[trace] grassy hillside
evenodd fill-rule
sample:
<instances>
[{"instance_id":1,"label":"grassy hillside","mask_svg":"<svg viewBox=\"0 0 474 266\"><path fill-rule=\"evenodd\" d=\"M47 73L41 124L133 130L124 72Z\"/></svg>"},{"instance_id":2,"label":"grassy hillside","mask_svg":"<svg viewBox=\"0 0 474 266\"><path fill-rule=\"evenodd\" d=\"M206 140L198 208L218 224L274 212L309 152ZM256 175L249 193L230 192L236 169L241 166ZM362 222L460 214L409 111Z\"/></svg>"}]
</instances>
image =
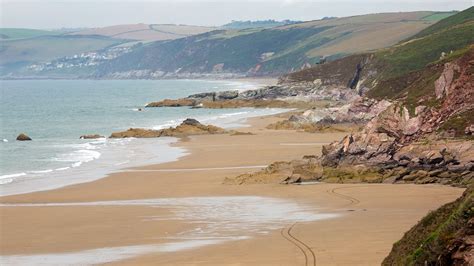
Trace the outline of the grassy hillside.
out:
<instances>
[{"instance_id":1,"label":"grassy hillside","mask_svg":"<svg viewBox=\"0 0 474 266\"><path fill-rule=\"evenodd\" d=\"M439 15L443 16L447 14L448 14L448 17L441 17L442 19L443 20L428 28L423 30L417 34L412 37L412 39L423 37L439 31L448 29L453 26L458 24L462 24L467 21L472 19L474 16L474 7L472 7L468 9L455 16L450 16L451 13L442 13ZM429 17L425 17L425 19L430 19L433 17L431 16L427 16Z\"/></svg>"},{"instance_id":2,"label":"grassy hillside","mask_svg":"<svg viewBox=\"0 0 474 266\"><path fill-rule=\"evenodd\" d=\"M424 68L432 64L444 60L452 59L462 55L466 50L468 46L474 43L474 8L470 8L445 19L426 29L424 36L416 38L379 52L375 53L375 67L379 73L377 78L378 84L369 92L369 96L377 98L396 98L402 96L409 84L416 81L421 82L419 76L426 80L438 76L440 70L434 72L434 68ZM434 87L429 89L434 92ZM441 58L444 52L445 57Z\"/></svg>"},{"instance_id":3,"label":"grassy hillside","mask_svg":"<svg viewBox=\"0 0 474 266\"><path fill-rule=\"evenodd\" d=\"M388 257L383 261L382 265L463 265L452 256L457 252L469 251L472 247L472 243L467 242L467 247L464 238L473 235L472 220L474 217L474 188L472 185L466 191L461 198L451 203L445 205L435 211L431 212L405 234L401 240L395 243Z\"/></svg>"},{"instance_id":4,"label":"grassy hillside","mask_svg":"<svg viewBox=\"0 0 474 266\"><path fill-rule=\"evenodd\" d=\"M195 26L185 25L163 24L130 24L126 25L117 25L107 27L88 29L71 33L69 35L96 35L122 39L141 41L153 41L172 40L189 36L200 34L214 30L216 28L210 27Z\"/></svg>"},{"instance_id":5,"label":"grassy hillside","mask_svg":"<svg viewBox=\"0 0 474 266\"><path fill-rule=\"evenodd\" d=\"M0 40L13 40L31 38L42 36L51 36L61 34L61 32L57 31L52 31L40 30L32 29L12 28L0 28Z\"/></svg>"},{"instance_id":6,"label":"grassy hillside","mask_svg":"<svg viewBox=\"0 0 474 266\"><path fill-rule=\"evenodd\" d=\"M424 86L423 83L431 84L430 80L438 77L442 68L436 67L435 63L453 59L464 54L474 42L474 22L473 7L446 18L425 29L423 37L414 38L390 47L369 53L362 53L355 57L346 57L339 60L287 75L282 79L292 81L312 81L317 78L324 80L333 78L331 73L341 72L346 74L337 76L341 78L340 84L347 84L352 77L357 64L367 61L364 65L365 74L372 73L370 79L365 81L366 85L372 88L367 95L376 98L395 98L406 97L410 87L425 88L424 93L434 93L434 88ZM409 98L417 99L416 94ZM443 52L446 56L441 59Z\"/></svg>"},{"instance_id":7,"label":"grassy hillside","mask_svg":"<svg viewBox=\"0 0 474 266\"><path fill-rule=\"evenodd\" d=\"M269 20L259 20L257 21L233 21L222 26L221 27L221 28L226 29L238 29L259 28L269 28L286 25L291 24L301 23L301 21L297 21L285 20L281 21Z\"/></svg>"},{"instance_id":8,"label":"grassy hillside","mask_svg":"<svg viewBox=\"0 0 474 266\"><path fill-rule=\"evenodd\" d=\"M404 13L390 13L321 20L289 25L268 29L220 30L173 41L152 43L100 67L98 76L113 72L124 72L134 70L143 70L173 72L195 72L199 73L220 72L247 73L253 75L280 74L298 69L309 64L315 64L323 57L336 58L346 54L350 54L389 46L409 37L436 22L436 18L428 20L423 18L437 14L436 12L408 12Z\"/></svg>"},{"instance_id":9,"label":"grassy hillside","mask_svg":"<svg viewBox=\"0 0 474 266\"><path fill-rule=\"evenodd\" d=\"M13 71L17 71L25 67L30 64L36 63L47 62L59 58L85 52L99 50L104 48L122 43L123 40L114 39L106 37L94 36L65 36L63 35L51 36L46 35L37 37L4 41L0 42L0 68L2 73L7 73Z\"/></svg>"},{"instance_id":10,"label":"grassy hillside","mask_svg":"<svg viewBox=\"0 0 474 266\"><path fill-rule=\"evenodd\" d=\"M91 52L100 50L111 47L132 47L133 45L150 42L158 40L172 40L206 32L215 28L195 26L182 25L134 24L130 25L122 25L93 29L87 29L75 31L67 33L57 31L47 31L27 29L0 29L0 74L5 75L11 72L14 76L33 75L38 75L59 76L63 75L71 76L66 72L79 73L86 75L94 72L95 68L91 67L72 68L67 70L62 69L43 71L40 73L28 71L28 67L34 64L49 63L55 60L80 54L86 52Z\"/></svg>"},{"instance_id":11,"label":"grassy hillside","mask_svg":"<svg viewBox=\"0 0 474 266\"><path fill-rule=\"evenodd\" d=\"M10 41L5 41L1 43L0 54L2 64L10 63L20 61L25 61L38 62L45 61L64 56L73 55L81 52L98 50L108 46L114 45L123 42L119 40L108 38L89 36L84 37L80 36L40 36L42 37Z\"/></svg>"},{"instance_id":12,"label":"grassy hillside","mask_svg":"<svg viewBox=\"0 0 474 266\"><path fill-rule=\"evenodd\" d=\"M227 32L217 31L208 34L162 43L155 43L121 57L109 64L101 66L100 70L104 72L114 71L124 71L138 69L149 69L173 72L179 69L191 72L216 72L216 66L222 64L224 70L232 72L246 72L260 62L266 61L262 58L264 53L273 53L290 49L294 44L286 40L305 39L327 29L326 27L313 28L290 30L262 30L255 33L245 34L239 34L231 37L217 38L213 35L225 34ZM274 67L284 71L303 62L301 50L296 50L287 55L286 59Z\"/></svg>"},{"instance_id":13,"label":"grassy hillside","mask_svg":"<svg viewBox=\"0 0 474 266\"><path fill-rule=\"evenodd\" d=\"M308 69L290 74L282 77L281 81L297 82L306 81L310 82L320 78L324 83L336 84L342 86L352 83L358 66L361 68L359 76L360 77L359 88L364 88L363 90L367 96L377 99L395 99L403 103L410 113L414 116L416 107L422 105L430 107L440 107L440 102L435 93L435 82L440 76L444 69L444 64L462 57L464 61L469 60L474 57L474 22L473 7L446 18L426 29L426 31L431 33L393 46L370 53L365 53L349 56ZM449 119L441 126L440 130L454 130L456 136L464 135L464 129L473 123L472 108ZM472 72L474 69L468 69L467 73ZM354 88L358 86L350 86Z\"/></svg>"}]
</instances>

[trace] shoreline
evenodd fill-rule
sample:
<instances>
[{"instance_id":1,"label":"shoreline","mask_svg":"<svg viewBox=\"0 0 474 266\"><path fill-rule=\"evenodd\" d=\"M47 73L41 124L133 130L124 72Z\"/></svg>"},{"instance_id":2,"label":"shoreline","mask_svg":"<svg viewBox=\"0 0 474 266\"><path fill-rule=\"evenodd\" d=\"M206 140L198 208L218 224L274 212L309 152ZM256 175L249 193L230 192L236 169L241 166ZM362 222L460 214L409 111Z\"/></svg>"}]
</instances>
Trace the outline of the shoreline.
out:
<instances>
[{"instance_id":1,"label":"shoreline","mask_svg":"<svg viewBox=\"0 0 474 266\"><path fill-rule=\"evenodd\" d=\"M257 170L261 166L280 160L298 159L305 155L319 153L322 145L339 138L346 133L307 133L290 130L277 131L265 129L265 125L281 119L284 114L248 119L251 126L242 129L256 134L245 136L213 135L191 136L172 145L186 148L190 152L177 161L131 168L126 171L111 174L104 178L92 182L73 185L54 190L4 197L0 198L0 204L17 203L77 203L139 200L218 197L250 197L275 198L290 201L318 213L341 213L343 218L336 218L298 223L295 228L289 229L291 222L280 230L293 230L294 234L310 245L317 255L318 263L335 259L340 262L374 264L384 258L393 243L413 224L428 212L457 197L462 193L462 189L432 185L422 186L418 185L320 184L302 186L273 184L259 185L222 185L224 177ZM176 236L183 232L195 230L197 225L189 221L177 221L162 219L179 210L176 205L158 209L142 206L11 206L1 205L0 212L5 238L1 243L1 255L56 254L106 248L154 244L165 245L169 240L165 236ZM245 256L245 263L252 265L271 264L279 261L285 264L293 264L303 258L299 250L282 236L279 230L271 230L265 233L250 233L242 230L243 235L250 234L248 239L224 242L171 252L152 251L111 263L130 264L182 263L192 260L203 265L211 263L225 264L238 263ZM358 238L364 238L363 244L355 248L347 243ZM358 203L349 205L347 198L342 197L338 193L357 199ZM145 222L142 217L161 217L161 220ZM32 217L37 221L33 229L28 222ZM280 251L278 256L269 256L275 250ZM78 229L70 228L71 224L81 225ZM264 244L269 242L275 243L271 248ZM119 228L136 228L128 231ZM350 228L360 228L357 232Z\"/></svg>"},{"instance_id":2,"label":"shoreline","mask_svg":"<svg viewBox=\"0 0 474 266\"><path fill-rule=\"evenodd\" d=\"M101 161L92 160L79 167L68 167L69 173L60 175L63 171L56 171L52 169L47 171L43 171L46 175L39 178L31 178L10 182L6 182L0 186L0 197L18 195L53 190L72 185L92 182L105 178L111 174L123 172L139 167L143 167L177 161L189 153L186 149L175 144L181 141L180 138L172 137L163 137L165 138L145 139L134 138L114 139L109 138L91 139L83 145L100 141L111 142L120 141L127 145L128 150L133 150L147 155L135 159L117 158L113 162L109 157L106 162L113 163L113 165L102 166L101 169L95 169L99 166L104 163L103 158L97 158ZM277 115L284 115L294 110L292 109L269 108L261 109L252 107L252 111L245 111L247 114L235 113L233 109L231 113L222 115L211 116L207 118L196 117L205 124L217 125L227 129L239 129L244 130L250 126L246 121L257 117L267 117ZM0 177L5 179L24 176L29 172L24 172ZM101 150L101 157L107 156L110 157L112 151L108 150ZM167 151L163 153L156 152L155 149L161 150L166 149ZM218 121L223 120L223 115L227 121ZM124 159L128 163L121 163ZM177 126L179 122L174 125L167 126ZM150 160L150 156L155 158ZM150 149L148 146L154 146Z\"/></svg>"},{"instance_id":3,"label":"shoreline","mask_svg":"<svg viewBox=\"0 0 474 266\"><path fill-rule=\"evenodd\" d=\"M59 141L65 142L57 145L58 147L67 146L76 146L73 148L65 148L56 154L53 153L49 150L45 152L51 152L50 159L53 163L47 163L39 164L35 167L11 167L6 169L0 176L0 196L32 192L35 190L54 189L75 183L81 183L81 180L85 174L88 181L102 178L107 174L117 172L130 167L143 166L143 161L147 162L145 165L151 161L143 158L132 160L124 156L123 160L111 154L112 150L118 150L114 145L107 145L112 141L105 141L109 143L96 144L104 139L95 140L79 141L70 138ZM214 124L220 120L229 121L237 120L241 117L260 115L259 113L269 113L264 110L245 110L241 113L237 112L236 109L226 111L222 111L226 114L219 114L218 111L207 114L197 111L196 118L207 124ZM241 80L237 79L217 80L202 80L206 85L208 81L214 81L229 89L245 90L269 84L266 81L250 79ZM150 128L161 127L167 127L169 122L176 121L173 117L168 121L162 121L158 124L142 125L142 127ZM109 163L106 170L99 164ZM104 136L113 132L97 132ZM41 143L44 138L32 144ZM144 149L141 149L136 152L144 153ZM73 176L75 181L70 180L69 176ZM193 116L184 115L182 119ZM235 123L236 125L227 125L233 127L241 124ZM124 125L123 128L127 128L131 125ZM13 143L7 147L13 146L18 143ZM164 160L159 159L154 162L160 162ZM13 139L9 135L10 143ZM57 143L52 143L51 148ZM94 178L88 173L93 173ZM117 163L117 167L111 165ZM220 119L225 116L227 119ZM82 133L78 132L78 136ZM59 182L52 181L54 179Z\"/></svg>"}]
</instances>

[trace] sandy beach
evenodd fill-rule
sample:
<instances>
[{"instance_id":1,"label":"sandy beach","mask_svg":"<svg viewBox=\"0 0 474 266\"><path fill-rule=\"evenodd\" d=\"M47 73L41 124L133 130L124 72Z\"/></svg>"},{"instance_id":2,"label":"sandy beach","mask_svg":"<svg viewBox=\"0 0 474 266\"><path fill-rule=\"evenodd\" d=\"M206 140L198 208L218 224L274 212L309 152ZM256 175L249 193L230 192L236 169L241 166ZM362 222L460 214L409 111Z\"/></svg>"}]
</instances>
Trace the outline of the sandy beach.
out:
<instances>
[{"instance_id":1,"label":"sandy beach","mask_svg":"<svg viewBox=\"0 0 474 266\"><path fill-rule=\"evenodd\" d=\"M239 129L254 135L205 135L186 138L175 144L188 150L189 154L175 162L129 169L93 182L74 185L58 189L0 198L0 227L2 238L0 242L0 262L27 263L37 259L58 264L106 263L125 265L378 265L388 253L395 242L424 215L461 195L463 189L438 185L335 184L289 185L269 184L247 185L222 185L224 178L258 170L274 161L297 159L310 154L320 154L322 145L341 138L346 133L308 133L282 130L278 131L265 129L265 125L280 119L281 115L249 119L250 127Z\"/></svg>"}]
</instances>

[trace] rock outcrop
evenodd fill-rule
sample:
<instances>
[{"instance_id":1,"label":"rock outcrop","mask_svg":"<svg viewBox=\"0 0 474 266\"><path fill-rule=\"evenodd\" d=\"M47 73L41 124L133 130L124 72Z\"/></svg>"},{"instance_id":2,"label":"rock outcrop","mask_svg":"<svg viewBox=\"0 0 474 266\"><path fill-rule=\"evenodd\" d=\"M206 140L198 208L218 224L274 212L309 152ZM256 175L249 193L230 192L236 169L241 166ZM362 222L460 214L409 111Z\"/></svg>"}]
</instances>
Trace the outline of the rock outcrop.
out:
<instances>
[{"instance_id":1,"label":"rock outcrop","mask_svg":"<svg viewBox=\"0 0 474 266\"><path fill-rule=\"evenodd\" d=\"M318 158L313 156L306 156L300 160L295 160L288 162L275 162L258 172L240 175L236 177L228 177L224 180L224 184L238 184L236 185L245 184L272 183L279 183L286 184L297 183L309 180L319 180L322 176L322 169L319 165Z\"/></svg>"},{"instance_id":2,"label":"rock outcrop","mask_svg":"<svg viewBox=\"0 0 474 266\"><path fill-rule=\"evenodd\" d=\"M396 102L390 105L382 112L368 123L361 132L347 137L343 140L327 146L323 149L323 165L333 166L352 164L383 165L391 162L396 159L395 155L401 148L425 137L437 131L448 119L457 114L474 109L474 77L470 72L474 64L474 60L469 60L474 57L474 51L456 61L446 64L440 78L450 81L443 83L444 92L437 106L417 106L412 113L403 102ZM445 71L455 71L456 79L452 80L442 77L448 75Z\"/></svg>"},{"instance_id":3,"label":"rock outcrop","mask_svg":"<svg viewBox=\"0 0 474 266\"><path fill-rule=\"evenodd\" d=\"M340 106L321 108L314 108L297 115L293 115L287 120L282 121L269 125L268 128L275 129L301 129L310 132L337 131L351 131L353 127L342 126L345 124L364 124L384 111L391 103L386 100L379 101L372 99L360 97L356 97L351 103Z\"/></svg>"},{"instance_id":4,"label":"rock outcrop","mask_svg":"<svg viewBox=\"0 0 474 266\"><path fill-rule=\"evenodd\" d=\"M231 184L275 183L288 184L293 182L295 174L299 177L297 182L318 181L341 183L356 183L360 182L379 183L414 183L418 184L439 183L449 185L466 186L474 182L474 143L456 140L446 142L436 142L432 144L418 143L403 147L388 160L383 163L377 163L363 158L359 159L356 154L343 164L331 164L331 160L337 161L338 157L329 158L323 151L323 157L307 156L299 160L276 162L261 170L254 173L245 174L234 177L227 177L223 183ZM350 136L343 139L342 148L336 156L347 153L351 144L354 140ZM386 158L379 155L378 160Z\"/></svg>"},{"instance_id":5,"label":"rock outcrop","mask_svg":"<svg viewBox=\"0 0 474 266\"><path fill-rule=\"evenodd\" d=\"M361 95L368 89L361 85L362 81L376 75L378 73L371 67L370 63L373 59L373 54L358 54L349 56L321 65L313 67L312 68L296 72L285 75L280 78L280 83L295 83L308 82L308 81L325 86L335 86L348 88L356 92Z\"/></svg>"},{"instance_id":6,"label":"rock outcrop","mask_svg":"<svg viewBox=\"0 0 474 266\"><path fill-rule=\"evenodd\" d=\"M185 106L211 108L227 108L250 107L299 107L303 106L307 107L311 106L311 102L318 101L334 101L343 102L350 101L358 97L357 91L351 90L344 86L327 86L320 83L308 82L302 82L300 83L281 84L274 86L268 86L258 89L243 91L239 91L235 90L231 91L211 92L201 93L191 95L185 98L173 100L167 99L160 101L147 104L146 107L180 107Z\"/></svg>"},{"instance_id":7,"label":"rock outcrop","mask_svg":"<svg viewBox=\"0 0 474 266\"><path fill-rule=\"evenodd\" d=\"M30 137L23 133L22 133L18 135L16 139L18 141L31 141L32 139Z\"/></svg>"},{"instance_id":8,"label":"rock outcrop","mask_svg":"<svg viewBox=\"0 0 474 266\"><path fill-rule=\"evenodd\" d=\"M166 99L164 100L150 103L145 106L148 107L175 107L192 106L196 105L196 101L191 99L175 99L177 100L170 99Z\"/></svg>"},{"instance_id":9,"label":"rock outcrop","mask_svg":"<svg viewBox=\"0 0 474 266\"><path fill-rule=\"evenodd\" d=\"M103 138L105 137L98 134L90 134L88 135L84 135L80 136L80 139L94 139Z\"/></svg>"},{"instance_id":10,"label":"rock outcrop","mask_svg":"<svg viewBox=\"0 0 474 266\"><path fill-rule=\"evenodd\" d=\"M146 138L169 137L183 137L193 135L216 134L221 134L226 133L226 130L212 125L202 125L198 120L188 118L179 125L177 127L173 127L165 129L158 130L135 128L131 128L125 131L121 132L116 132L111 134L110 138L128 138L132 137L137 138Z\"/></svg>"},{"instance_id":11,"label":"rock outcrop","mask_svg":"<svg viewBox=\"0 0 474 266\"><path fill-rule=\"evenodd\" d=\"M311 110L302 115L289 117L288 123L301 123L312 118L319 123L326 121L332 123L355 119L359 120L370 119L360 132L349 134L341 140L323 147L321 158L315 161L280 162L256 173L240 176L233 179L228 179L226 183L240 183L288 181L295 174L301 175L300 181L309 180L324 180L330 182L374 182L397 183L437 183L466 186L474 182L474 142L467 140L440 140L436 133L447 121L460 114L470 114L474 108L474 77L471 73L474 65L474 49L464 56L443 66L431 66L429 70L432 74L433 68L438 68L442 70L438 79L445 79L441 82L433 82L433 94L421 94L418 101L427 102L434 98L437 100L436 104L413 106L413 99L399 99L391 102L366 99L359 99L343 108L334 110L335 115L325 118L314 114L319 111ZM301 168L312 169L308 177L298 172ZM438 100L435 91L435 86L443 86L442 92ZM462 128L467 136L470 132L470 124L464 124ZM315 176L314 173L323 173Z\"/></svg>"}]
</instances>

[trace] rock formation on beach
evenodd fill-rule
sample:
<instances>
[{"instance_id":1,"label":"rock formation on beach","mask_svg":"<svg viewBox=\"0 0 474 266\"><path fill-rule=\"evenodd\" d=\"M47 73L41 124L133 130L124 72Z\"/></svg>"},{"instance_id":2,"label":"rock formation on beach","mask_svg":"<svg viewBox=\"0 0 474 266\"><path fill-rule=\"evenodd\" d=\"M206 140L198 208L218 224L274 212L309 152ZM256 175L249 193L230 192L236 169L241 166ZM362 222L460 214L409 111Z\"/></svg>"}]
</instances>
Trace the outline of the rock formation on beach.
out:
<instances>
[{"instance_id":1,"label":"rock formation on beach","mask_svg":"<svg viewBox=\"0 0 474 266\"><path fill-rule=\"evenodd\" d=\"M80 139L94 139L103 138L105 137L98 134L90 134L88 135L84 135L80 136Z\"/></svg>"},{"instance_id":2,"label":"rock formation on beach","mask_svg":"<svg viewBox=\"0 0 474 266\"><path fill-rule=\"evenodd\" d=\"M473 119L471 115L474 105L474 79L472 73L474 62L474 48L470 48L461 58L438 66L440 78L433 80L433 98L437 97L437 105L431 106L420 104L411 110L405 99L387 101L357 99L344 107L329 111L325 110L307 110L303 115L290 117L289 122L297 124L303 121L314 126L326 123L336 125L340 122L362 122L369 119L361 131L348 135L342 140L323 147L322 156L319 160L306 160L276 163L259 172L235 177L235 182L226 179L227 183L279 182L296 174L300 175L300 180L324 180L330 182L355 182L432 183L453 184L466 186L474 181L474 142L466 127L470 127ZM444 83L443 95L435 94L434 90L439 87L439 79L445 79L447 69L455 69L453 74L456 78ZM456 119L460 115L471 121L466 121L457 129L452 129L449 125L452 119ZM442 139L444 129L456 130L455 135L461 134L462 139ZM333 114L331 116L316 116L315 113ZM312 169L302 174L300 169ZM422 97L431 96L427 94Z\"/></svg>"},{"instance_id":3,"label":"rock formation on beach","mask_svg":"<svg viewBox=\"0 0 474 266\"><path fill-rule=\"evenodd\" d=\"M188 118L179 125L178 126L165 129L156 130L148 129L135 128L131 128L125 131L112 133L110 138L146 138L169 137L183 137L193 135L216 134L222 134L228 132L220 127L218 127L211 125L203 125L198 121L194 119Z\"/></svg>"},{"instance_id":4,"label":"rock formation on beach","mask_svg":"<svg viewBox=\"0 0 474 266\"><path fill-rule=\"evenodd\" d=\"M235 177L233 182L228 178L226 183L280 182L284 180L293 180L291 176L298 175L299 181L312 180L322 180L330 182L379 182L402 183L437 183L467 186L474 181L474 146L471 128L474 124L474 47L470 43L466 33L472 29L472 25L466 22L459 23L454 17L455 26L444 28L422 38L413 40L373 54L351 56L308 69L286 75L280 79L280 86L289 86L311 82L327 89L336 86L356 94L344 105L324 108L313 108L292 116L288 119L268 126L275 129L301 129L315 132L347 123L363 125L361 131L354 131L341 140L322 147L322 156L316 160L300 160L288 162L278 162L259 172ZM440 60L438 54L442 52L443 46L458 50ZM454 35L458 36L447 43L447 38ZM472 12L472 8L464 12Z\"/></svg>"},{"instance_id":5,"label":"rock formation on beach","mask_svg":"<svg viewBox=\"0 0 474 266\"><path fill-rule=\"evenodd\" d=\"M228 91L201 93L191 95L185 98L177 99L166 99L161 101L148 103L145 107L182 107L184 106L210 108L231 108L250 107L263 108L267 107L282 108L309 108L314 106L321 102L348 102L358 97L357 91L349 90L344 86L338 84L330 85L325 85L315 82L301 82L299 83L284 83L273 86L268 86L258 89L242 91Z\"/></svg>"},{"instance_id":6,"label":"rock formation on beach","mask_svg":"<svg viewBox=\"0 0 474 266\"><path fill-rule=\"evenodd\" d=\"M32 139L30 137L23 133L22 133L18 135L16 139L18 141L31 141Z\"/></svg>"}]
</instances>

